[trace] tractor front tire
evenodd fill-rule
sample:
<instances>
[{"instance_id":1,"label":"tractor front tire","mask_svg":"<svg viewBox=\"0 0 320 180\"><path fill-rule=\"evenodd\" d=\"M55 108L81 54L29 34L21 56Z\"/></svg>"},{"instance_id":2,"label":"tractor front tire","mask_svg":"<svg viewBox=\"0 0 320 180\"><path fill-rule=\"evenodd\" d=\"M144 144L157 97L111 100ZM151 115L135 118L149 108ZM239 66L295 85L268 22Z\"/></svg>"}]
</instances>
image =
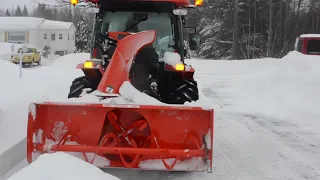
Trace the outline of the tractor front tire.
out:
<instances>
[{"instance_id":1,"label":"tractor front tire","mask_svg":"<svg viewBox=\"0 0 320 180\"><path fill-rule=\"evenodd\" d=\"M97 89L99 83L89 79L87 76L83 76L76 78L72 83L72 85L70 87L70 91L68 95L68 98L79 98L83 92L84 89L92 89L88 92L90 93Z\"/></svg>"},{"instance_id":2,"label":"tractor front tire","mask_svg":"<svg viewBox=\"0 0 320 180\"><path fill-rule=\"evenodd\" d=\"M182 80L177 82L172 86L171 102L173 104L183 104L186 102L193 102L198 100L199 98L197 83L196 81L186 79L182 79Z\"/></svg>"}]
</instances>

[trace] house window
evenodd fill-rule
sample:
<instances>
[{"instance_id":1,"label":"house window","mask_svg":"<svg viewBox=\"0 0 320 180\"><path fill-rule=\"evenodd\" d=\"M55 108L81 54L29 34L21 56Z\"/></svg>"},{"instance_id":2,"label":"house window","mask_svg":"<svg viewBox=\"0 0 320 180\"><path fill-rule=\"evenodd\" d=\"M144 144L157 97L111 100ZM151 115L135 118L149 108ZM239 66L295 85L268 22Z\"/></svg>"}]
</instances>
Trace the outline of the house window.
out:
<instances>
[{"instance_id":1,"label":"house window","mask_svg":"<svg viewBox=\"0 0 320 180\"><path fill-rule=\"evenodd\" d=\"M62 40L63 39L63 35L61 34L59 34L59 40Z\"/></svg>"},{"instance_id":2,"label":"house window","mask_svg":"<svg viewBox=\"0 0 320 180\"><path fill-rule=\"evenodd\" d=\"M47 39L47 34L45 33L44 35L44 39Z\"/></svg>"},{"instance_id":3,"label":"house window","mask_svg":"<svg viewBox=\"0 0 320 180\"><path fill-rule=\"evenodd\" d=\"M21 43L26 42L26 33L24 32L8 32L8 42L17 43Z\"/></svg>"},{"instance_id":4,"label":"house window","mask_svg":"<svg viewBox=\"0 0 320 180\"><path fill-rule=\"evenodd\" d=\"M70 40L70 34L68 34L68 40Z\"/></svg>"},{"instance_id":5,"label":"house window","mask_svg":"<svg viewBox=\"0 0 320 180\"><path fill-rule=\"evenodd\" d=\"M55 34L51 34L51 40L54 41L55 41L56 37Z\"/></svg>"}]
</instances>

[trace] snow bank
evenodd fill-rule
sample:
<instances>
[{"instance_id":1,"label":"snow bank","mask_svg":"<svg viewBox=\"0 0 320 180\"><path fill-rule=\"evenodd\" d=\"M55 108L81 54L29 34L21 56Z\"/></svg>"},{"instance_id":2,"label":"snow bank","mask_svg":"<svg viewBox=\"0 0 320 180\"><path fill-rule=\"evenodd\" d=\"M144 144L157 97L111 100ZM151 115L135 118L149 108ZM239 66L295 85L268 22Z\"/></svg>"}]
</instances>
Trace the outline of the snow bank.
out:
<instances>
[{"instance_id":1,"label":"snow bank","mask_svg":"<svg viewBox=\"0 0 320 180\"><path fill-rule=\"evenodd\" d=\"M53 62L50 65L50 67L61 69L69 70L76 69L76 66L79 64L84 62L90 58L90 54L86 53L77 53L73 54L69 54L61 57L57 59Z\"/></svg>"},{"instance_id":2,"label":"snow bank","mask_svg":"<svg viewBox=\"0 0 320 180\"><path fill-rule=\"evenodd\" d=\"M196 71L195 75L198 82L205 85L201 89L211 101L216 110L221 109L227 109L233 112L237 112L268 116L273 116L278 118L303 119L320 117L320 65L319 56L310 56L295 52L291 52L282 59L275 59L269 58L252 60L230 61L197 61L193 60L187 61L195 67Z\"/></svg>"},{"instance_id":3,"label":"snow bank","mask_svg":"<svg viewBox=\"0 0 320 180\"><path fill-rule=\"evenodd\" d=\"M113 176L104 172L98 168L75 157L64 153L58 153L41 155L35 162L13 175L7 180L20 180L24 179L41 180L47 179L58 180L68 180L72 179L81 180L86 180L90 179L99 180L121 180Z\"/></svg>"},{"instance_id":4,"label":"snow bank","mask_svg":"<svg viewBox=\"0 0 320 180\"><path fill-rule=\"evenodd\" d=\"M70 67L69 69L54 67L49 66L45 67L41 67L34 69L22 69L23 78L19 79L19 67L16 65L4 60L0 60L0 83L1 81L0 90L0 110L2 113L2 118L0 115L0 153L18 142L26 136L26 129L29 103L43 99L50 101L50 100L63 101L67 99L67 96L71 82L77 77L83 75L83 71L74 69L77 65L74 59L86 59L86 54L82 54L80 55L69 55L70 61L65 57L58 58L56 64L62 63L66 66Z\"/></svg>"}]
</instances>

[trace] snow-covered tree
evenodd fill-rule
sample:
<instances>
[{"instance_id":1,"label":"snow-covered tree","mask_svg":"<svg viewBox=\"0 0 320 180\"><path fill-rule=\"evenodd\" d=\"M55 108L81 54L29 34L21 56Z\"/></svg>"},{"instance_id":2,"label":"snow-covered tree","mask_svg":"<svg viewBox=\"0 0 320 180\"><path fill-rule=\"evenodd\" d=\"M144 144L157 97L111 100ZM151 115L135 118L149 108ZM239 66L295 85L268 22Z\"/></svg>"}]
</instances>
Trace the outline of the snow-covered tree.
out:
<instances>
[{"instance_id":1,"label":"snow-covered tree","mask_svg":"<svg viewBox=\"0 0 320 180\"><path fill-rule=\"evenodd\" d=\"M76 28L76 52L88 52L88 27L87 16L85 12L84 11L79 22L77 23Z\"/></svg>"},{"instance_id":2,"label":"snow-covered tree","mask_svg":"<svg viewBox=\"0 0 320 180\"><path fill-rule=\"evenodd\" d=\"M18 4L16 11L15 12L15 16L22 16L22 12L19 5Z\"/></svg>"},{"instance_id":3,"label":"snow-covered tree","mask_svg":"<svg viewBox=\"0 0 320 180\"><path fill-rule=\"evenodd\" d=\"M27 8L25 4L22 12L23 17L24 16L29 16L29 13Z\"/></svg>"},{"instance_id":4,"label":"snow-covered tree","mask_svg":"<svg viewBox=\"0 0 320 180\"><path fill-rule=\"evenodd\" d=\"M223 48L218 47L223 43L220 39L221 35L221 30L223 23L224 22L217 20L219 19L202 18L200 21L200 32L199 32L202 38L202 42L200 48L199 55L204 58L212 58L214 59L223 57L225 53Z\"/></svg>"},{"instance_id":5,"label":"snow-covered tree","mask_svg":"<svg viewBox=\"0 0 320 180\"><path fill-rule=\"evenodd\" d=\"M8 17L11 16L11 15L8 9L7 9L4 14L4 16Z\"/></svg>"}]
</instances>

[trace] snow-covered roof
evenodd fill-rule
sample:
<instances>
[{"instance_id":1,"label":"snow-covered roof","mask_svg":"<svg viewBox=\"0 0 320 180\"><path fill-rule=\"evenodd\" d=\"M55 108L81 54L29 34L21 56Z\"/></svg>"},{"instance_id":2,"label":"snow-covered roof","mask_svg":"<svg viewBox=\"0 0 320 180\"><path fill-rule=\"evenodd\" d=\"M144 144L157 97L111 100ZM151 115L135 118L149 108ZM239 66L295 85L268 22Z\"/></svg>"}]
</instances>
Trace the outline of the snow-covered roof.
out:
<instances>
[{"instance_id":1,"label":"snow-covered roof","mask_svg":"<svg viewBox=\"0 0 320 180\"><path fill-rule=\"evenodd\" d=\"M54 21L50 20L45 20L44 22L40 24L39 29L47 29L62 30L66 30L71 28L69 27L71 27L73 23L71 22Z\"/></svg>"},{"instance_id":2,"label":"snow-covered roof","mask_svg":"<svg viewBox=\"0 0 320 180\"><path fill-rule=\"evenodd\" d=\"M313 37L320 38L320 34L303 34L299 37Z\"/></svg>"},{"instance_id":3,"label":"snow-covered roof","mask_svg":"<svg viewBox=\"0 0 320 180\"><path fill-rule=\"evenodd\" d=\"M44 18L26 17L0 17L0 29L5 30L16 30L35 29L45 20Z\"/></svg>"},{"instance_id":4,"label":"snow-covered roof","mask_svg":"<svg viewBox=\"0 0 320 180\"><path fill-rule=\"evenodd\" d=\"M48 30L46 29L57 30L69 30L73 23L71 22L67 22L57 21L47 20L43 18L27 17L0 17L0 29L3 30L21 30L36 29L38 29L36 28Z\"/></svg>"}]
</instances>

